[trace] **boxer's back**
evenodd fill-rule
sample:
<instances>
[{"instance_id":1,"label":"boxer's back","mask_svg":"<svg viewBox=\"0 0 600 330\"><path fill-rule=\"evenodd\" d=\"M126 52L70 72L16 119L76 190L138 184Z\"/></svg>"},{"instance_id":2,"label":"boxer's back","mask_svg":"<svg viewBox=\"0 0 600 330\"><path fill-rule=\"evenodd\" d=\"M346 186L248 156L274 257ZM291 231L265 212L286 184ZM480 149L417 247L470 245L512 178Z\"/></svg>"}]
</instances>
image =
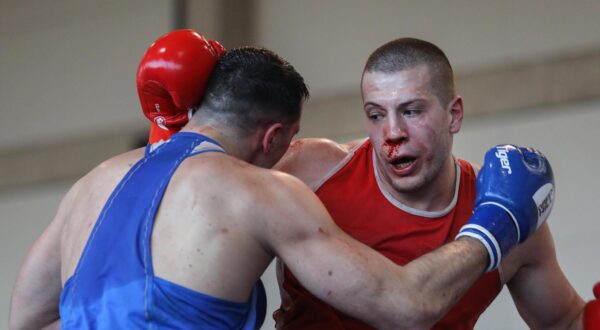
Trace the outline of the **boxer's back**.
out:
<instances>
[{"instance_id":1,"label":"boxer's back","mask_svg":"<svg viewBox=\"0 0 600 330\"><path fill-rule=\"evenodd\" d=\"M81 179L72 187L62 202L56 219L62 221L61 250L61 276L63 284L73 274L85 245L104 205L115 188L127 172L144 154L144 149L138 149L119 155L102 163Z\"/></svg>"},{"instance_id":2,"label":"boxer's back","mask_svg":"<svg viewBox=\"0 0 600 330\"><path fill-rule=\"evenodd\" d=\"M246 300L252 288L273 258L263 247L256 238L257 223L256 218L259 212L264 217L268 202L260 200L261 194L271 175L269 170L261 169L224 154L215 153L192 157L183 163L173 177L168 187L156 217L152 241L153 261L156 274L198 291L230 300L242 302Z\"/></svg>"},{"instance_id":3,"label":"boxer's back","mask_svg":"<svg viewBox=\"0 0 600 330\"><path fill-rule=\"evenodd\" d=\"M151 257L155 277L197 292L236 303L246 303L260 275L273 257L253 237L253 209L259 203L253 188L272 174L219 152L209 152L189 157L181 163L170 180L156 215L151 236ZM96 222L103 208L112 203L113 197L109 198L119 183L130 169L143 155L143 151L138 150L113 158L94 170L77 184L72 198L67 198L63 206L62 271L63 283L73 275L86 245L96 233Z\"/></svg>"}]
</instances>

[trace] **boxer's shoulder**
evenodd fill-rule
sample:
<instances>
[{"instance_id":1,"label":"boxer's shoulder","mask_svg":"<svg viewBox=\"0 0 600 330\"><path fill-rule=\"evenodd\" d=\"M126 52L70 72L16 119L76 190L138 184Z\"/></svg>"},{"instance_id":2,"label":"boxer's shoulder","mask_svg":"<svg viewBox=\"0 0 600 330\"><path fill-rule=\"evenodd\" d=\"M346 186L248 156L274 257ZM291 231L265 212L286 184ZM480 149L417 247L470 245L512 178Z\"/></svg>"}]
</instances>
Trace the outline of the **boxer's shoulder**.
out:
<instances>
[{"instance_id":1,"label":"boxer's shoulder","mask_svg":"<svg viewBox=\"0 0 600 330\"><path fill-rule=\"evenodd\" d=\"M217 195L222 194L226 197L239 203L253 198L257 191L267 190L278 182L277 177L274 171L258 167L231 156L224 153L207 153L199 157L192 157L183 162L176 171L171 180L171 185L175 186L188 187L197 191L202 190L211 191L212 194Z\"/></svg>"},{"instance_id":2,"label":"boxer's shoulder","mask_svg":"<svg viewBox=\"0 0 600 330\"><path fill-rule=\"evenodd\" d=\"M84 180L104 180L110 177L116 176L120 178L137 162L144 156L144 148L139 148L118 155L104 161L98 165L82 178Z\"/></svg>"},{"instance_id":3,"label":"boxer's shoulder","mask_svg":"<svg viewBox=\"0 0 600 330\"><path fill-rule=\"evenodd\" d=\"M341 145L346 151L348 153L357 148L362 144L366 142L367 139L363 138L359 138L361 139L356 139L345 143Z\"/></svg>"},{"instance_id":4,"label":"boxer's shoulder","mask_svg":"<svg viewBox=\"0 0 600 330\"><path fill-rule=\"evenodd\" d=\"M282 172L258 167L225 154L215 154L207 157L198 157L183 163L173 177L170 184L170 191L174 192L175 187L186 196L195 195L198 200L194 201L194 205L200 205L199 209L216 205L234 218L269 218L273 214L287 209L305 194L311 194L307 186L297 178ZM207 194L211 198L206 198Z\"/></svg>"},{"instance_id":5,"label":"boxer's shoulder","mask_svg":"<svg viewBox=\"0 0 600 330\"><path fill-rule=\"evenodd\" d=\"M207 185L216 184L224 187L228 185L240 185L244 182L244 178L249 178L258 168L248 163L238 159L225 153L214 152L204 153L197 157L191 157L184 161L178 168L176 173L173 178L175 180L181 179L187 181L202 182Z\"/></svg>"},{"instance_id":6,"label":"boxer's shoulder","mask_svg":"<svg viewBox=\"0 0 600 330\"><path fill-rule=\"evenodd\" d=\"M102 162L77 181L71 189L77 192L74 194L79 198L83 199L91 195L94 199L101 200L105 200L122 178L137 161L143 157L144 153L144 148L139 148L113 157Z\"/></svg>"},{"instance_id":7,"label":"boxer's shoulder","mask_svg":"<svg viewBox=\"0 0 600 330\"><path fill-rule=\"evenodd\" d=\"M143 148L121 154L104 161L76 182L65 196L62 201L55 219L63 224L61 238L65 248L60 252L64 254L63 259L65 263L63 269L63 275L72 273L88 236L104 205L118 183L131 167L143 156L144 152Z\"/></svg>"},{"instance_id":8,"label":"boxer's shoulder","mask_svg":"<svg viewBox=\"0 0 600 330\"><path fill-rule=\"evenodd\" d=\"M230 156L222 154L216 157L210 166L210 169L203 174L207 179L209 177L222 188L233 189L238 193L245 192L247 198L252 200L253 204L262 196L273 199L272 195L279 196L290 191L297 191L298 187L307 189L306 185L302 183L299 179L287 173L275 170L258 167Z\"/></svg>"},{"instance_id":9,"label":"boxer's shoulder","mask_svg":"<svg viewBox=\"0 0 600 330\"><path fill-rule=\"evenodd\" d=\"M348 155L351 149L351 145L344 144L340 144L332 140L319 138L305 138L293 142L284 156L275 167L275 169L294 175L310 186L317 182Z\"/></svg>"}]
</instances>

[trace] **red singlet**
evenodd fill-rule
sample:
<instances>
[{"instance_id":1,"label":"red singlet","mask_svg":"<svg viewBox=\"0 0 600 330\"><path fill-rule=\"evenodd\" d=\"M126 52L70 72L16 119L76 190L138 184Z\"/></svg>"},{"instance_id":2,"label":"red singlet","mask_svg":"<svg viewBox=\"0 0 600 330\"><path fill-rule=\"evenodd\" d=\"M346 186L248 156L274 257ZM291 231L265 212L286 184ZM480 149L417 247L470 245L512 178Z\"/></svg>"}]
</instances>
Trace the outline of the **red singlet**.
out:
<instances>
[{"instance_id":1,"label":"red singlet","mask_svg":"<svg viewBox=\"0 0 600 330\"><path fill-rule=\"evenodd\" d=\"M471 217L476 191L476 175L471 165L462 159L457 161L457 179L459 183L452 202L445 210L434 212L427 212L414 209L401 204L381 189L374 172L373 149L369 139L358 147L316 191L318 195L339 227L356 239L376 250L399 265L404 265L416 258L454 240L459 229ZM373 329L362 322L341 313L312 295L301 285L286 267L283 271L284 277L280 287L282 298L281 308L273 314L279 329ZM498 270L485 274L449 312L432 329L472 329L478 318L501 291L501 284Z\"/></svg>"}]
</instances>

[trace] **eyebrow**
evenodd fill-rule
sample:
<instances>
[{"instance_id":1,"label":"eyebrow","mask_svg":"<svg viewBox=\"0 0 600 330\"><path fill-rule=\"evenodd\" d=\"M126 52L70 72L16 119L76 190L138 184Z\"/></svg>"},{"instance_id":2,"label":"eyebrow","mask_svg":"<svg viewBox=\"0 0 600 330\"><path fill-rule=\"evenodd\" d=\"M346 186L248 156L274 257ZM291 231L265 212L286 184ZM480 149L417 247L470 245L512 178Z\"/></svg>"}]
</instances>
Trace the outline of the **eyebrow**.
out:
<instances>
[{"instance_id":1,"label":"eyebrow","mask_svg":"<svg viewBox=\"0 0 600 330\"><path fill-rule=\"evenodd\" d=\"M400 109L405 108L410 105L416 103L421 102L425 103L428 102L424 99L420 98L415 98L417 99L412 99L401 103L394 109ZM368 106L382 107L382 106L374 102L373 102L370 101L363 104L363 109L367 107Z\"/></svg>"}]
</instances>

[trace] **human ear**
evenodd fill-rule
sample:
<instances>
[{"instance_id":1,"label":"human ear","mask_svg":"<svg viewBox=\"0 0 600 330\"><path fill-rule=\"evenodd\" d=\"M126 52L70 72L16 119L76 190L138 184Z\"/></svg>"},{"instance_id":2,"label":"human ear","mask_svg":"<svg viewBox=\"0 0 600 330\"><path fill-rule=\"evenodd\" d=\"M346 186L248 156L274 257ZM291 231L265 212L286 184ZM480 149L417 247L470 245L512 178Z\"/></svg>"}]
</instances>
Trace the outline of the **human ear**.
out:
<instances>
[{"instance_id":1,"label":"human ear","mask_svg":"<svg viewBox=\"0 0 600 330\"><path fill-rule=\"evenodd\" d=\"M277 136L282 130L283 126L281 123L272 123L267 126L264 134L262 139L263 153L268 153L271 149L273 145L273 143Z\"/></svg>"},{"instance_id":2,"label":"human ear","mask_svg":"<svg viewBox=\"0 0 600 330\"><path fill-rule=\"evenodd\" d=\"M461 96L456 96L448 105L451 117L450 128L450 133L455 134L459 132L461 127L464 114L463 102Z\"/></svg>"}]
</instances>

